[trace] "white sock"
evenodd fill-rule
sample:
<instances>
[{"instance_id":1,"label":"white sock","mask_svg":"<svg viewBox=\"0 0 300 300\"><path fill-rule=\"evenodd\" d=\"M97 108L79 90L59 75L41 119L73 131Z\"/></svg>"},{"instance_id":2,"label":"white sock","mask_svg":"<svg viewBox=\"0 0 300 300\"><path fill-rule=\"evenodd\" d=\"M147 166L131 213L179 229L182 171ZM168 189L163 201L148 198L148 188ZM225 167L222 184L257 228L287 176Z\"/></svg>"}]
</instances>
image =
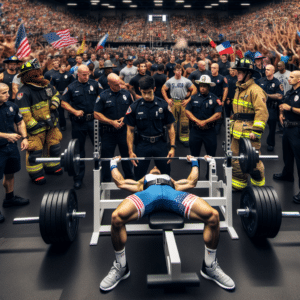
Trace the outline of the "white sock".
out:
<instances>
[{"instance_id":1,"label":"white sock","mask_svg":"<svg viewBox=\"0 0 300 300\"><path fill-rule=\"evenodd\" d=\"M209 267L211 267L212 263L216 260L216 255L217 249L210 249L205 246L205 258L204 258L206 266Z\"/></svg>"},{"instance_id":2,"label":"white sock","mask_svg":"<svg viewBox=\"0 0 300 300\"><path fill-rule=\"evenodd\" d=\"M119 251L115 251L116 259L117 263L121 263L120 264L122 268L126 266L126 262L125 247L123 250Z\"/></svg>"}]
</instances>

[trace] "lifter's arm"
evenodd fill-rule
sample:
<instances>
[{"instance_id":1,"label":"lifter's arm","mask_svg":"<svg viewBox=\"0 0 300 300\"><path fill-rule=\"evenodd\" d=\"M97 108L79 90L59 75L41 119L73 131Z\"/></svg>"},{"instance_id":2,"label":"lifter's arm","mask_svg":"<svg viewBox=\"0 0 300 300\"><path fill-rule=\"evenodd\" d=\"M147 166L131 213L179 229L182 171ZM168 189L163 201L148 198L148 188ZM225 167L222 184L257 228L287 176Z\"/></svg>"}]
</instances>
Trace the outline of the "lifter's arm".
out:
<instances>
[{"instance_id":1,"label":"lifter's arm","mask_svg":"<svg viewBox=\"0 0 300 300\"><path fill-rule=\"evenodd\" d=\"M182 191L193 188L196 186L198 180L199 174L199 167L198 160L193 159L193 156L188 155L187 158L187 159L190 163L192 161L193 166L191 172L188 177L187 179L181 179L183 180L174 181L172 178L173 185L174 183L175 190L180 191Z\"/></svg>"},{"instance_id":2,"label":"lifter's arm","mask_svg":"<svg viewBox=\"0 0 300 300\"><path fill-rule=\"evenodd\" d=\"M111 174L115 183L116 184L118 188L127 190L134 193L138 192L143 190L143 187L144 177L138 181L135 181L131 179L124 179L124 178L120 172L117 167L117 162L121 161L121 157L119 156L114 158L113 158L111 162Z\"/></svg>"}]
</instances>

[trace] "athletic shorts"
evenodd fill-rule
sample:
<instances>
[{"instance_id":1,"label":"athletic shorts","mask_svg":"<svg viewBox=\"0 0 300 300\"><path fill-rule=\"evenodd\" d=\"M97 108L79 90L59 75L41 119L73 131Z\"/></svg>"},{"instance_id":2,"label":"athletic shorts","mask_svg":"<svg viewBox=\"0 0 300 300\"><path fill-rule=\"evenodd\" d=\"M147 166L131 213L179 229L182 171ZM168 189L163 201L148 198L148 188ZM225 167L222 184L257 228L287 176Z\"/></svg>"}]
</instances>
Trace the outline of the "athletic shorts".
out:
<instances>
[{"instance_id":1,"label":"athletic shorts","mask_svg":"<svg viewBox=\"0 0 300 300\"><path fill-rule=\"evenodd\" d=\"M19 171L20 171L21 167L20 156L19 151L17 145L17 143L8 143L8 144L4 146L0 146L0 181L3 177L3 174L13 174Z\"/></svg>"},{"instance_id":2,"label":"athletic shorts","mask_svg":"<svg viewBox=\"0 0 300 300\"><path fill-rule=\"evenodd\" d=\"M174 212L186 218L189 218L191 209L193 204L198 197L194 195L186 192L177 191L173 188L167 185L152 185L145 190L134 194L126 198L127 199L131 200L136 207L138 211L138 219L154 211L159 211L164 210Z\"/></svg>"}]
</instances>

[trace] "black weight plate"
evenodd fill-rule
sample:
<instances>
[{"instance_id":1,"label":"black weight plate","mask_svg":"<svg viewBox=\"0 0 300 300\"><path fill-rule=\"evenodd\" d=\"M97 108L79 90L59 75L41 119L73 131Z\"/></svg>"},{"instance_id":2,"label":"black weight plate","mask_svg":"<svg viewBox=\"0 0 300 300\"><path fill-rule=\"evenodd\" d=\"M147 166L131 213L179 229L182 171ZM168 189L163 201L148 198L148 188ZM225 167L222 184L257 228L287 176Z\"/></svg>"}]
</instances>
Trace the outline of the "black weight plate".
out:
<instances>
[{"instance_id":1,"label":"black weight plate","mask_svg":"<svg viewBox=\"0 0 300 300\"><path fill-rule=\"evenodd\" d=\"M249 139L243 138L242 137L239 141L239 155L243 154L244 158L243 159L239 159L241 169L244 174L246 174L250 172L252 167L253 167L253 159L251 153L252 155L252 145Z\"/></svg>"},{"instance_id":2,"label":"black weight plate","mask_svg":"<svg viewBox=\"0 0 300 300\"><path fill-rule=\"evenodd\" d=\"M50 241L46 230L46 226L45 219L47 203L50 192L46 192L43 197L41 202L39 218L39 225L41 236L44 241L46 244L50 244Z\"/></svg>"},{"instance_id":3,"label":"black weight plate","mask_svg":"<svg viewBox=\"0 0 300 300\"><path fill-rule=\"evenodd\" d=\"M52 203L54 192L55 191L50 191L49 194L46 206L45 213L45 221L46 233L48 237L49 243L49 244L53 243L52 233L51 222L51 217Z\"/></svg>"},{"instance_id":4,"label":"black weight plate","mask_svg":"<svg viewBox=\"0 0 300 300\"><path fill-rule=\"evenodd\" d=\"M74 169L73 158L74 144L75 140L71 140L68 145L67 152L65 153L66 155L65 160L66 164L65 169L66 167L69 176L74 176Z\"/></svg>"},{"instance_id":5,"label":"black weight plate","mask_svg":"<svg viewBox=\"0 0 300 300\"><path fill-rule=\"evenodd\" d=\"M267 190L267 186L264 186L260 188L260 189L264 196L265 200L267 204L269 217L268 231L266 235L267 238L270 238L272 234L272 231L275 225L276 219L276 206L273 200L271 199L269 194Z\"/></svg>"},{"instance_id":6,"label":"black weight plate","mask_svg":"<svg viewBox=\"0 0 300 300\"><path fill-rule=\"evenodd\" d=\"M56 226L56 210L59 193L59 191L54 191L52 200L51 209L51 214L50 221L51 227L50 225L51 237L51 244L57 243L58 242Z\"/></svg>"},{"instance_id":7,"label":"black weight plate","mask_svg":"<svg viewBox=\"0 0 300 300\"><path fill-rule=\"evenodd\" d=\"M73 210L78 211L78 207L77 198L75 191L73 189L65 191L62 204L62 228L63 240L68 243L74 241L75 238L78 230L78 225L79 221L78 218L71 218L71 216L70 216L73 212Z\"/></svg>"},{"instance_id":8,"label":"black weight plate","mask_svg":"<svg viewBox=\"0 0 300 300\"><path fill-rule=\"evenodd\" d=\"M80 158L80 150L79 143L78 139L75 139L73 146L72 152L73 154L73 167L74 175L78 175L80 171L80 161L78 160L76 160L76 158Z\"/></svg>"},{"instance_id":9,"label":"black weight plate","mask_svg":"<svg viewBox=\"0 0 300 300\"><path fill-rule=\"evenodd\" d=\"M254 190L252 186L247 186L242 193L240 201L240 206L243 210L244 209L248 207L250 210L249 216L241 216L241 220L243 227L247 234L250 238L256 237L262 226L262 213L261 204L258 198L259 198L257 193L258 192Z\"/></svg>"},{"instance_id":10,"label":"black weight plate","mask_svg":"<svg viewBox=\"0 0 300 300\"><path fill-rule=\"evenodd\" d=\"M261 223L262 225L256 236L259 237L265 238L269 229L269 216L267 204L266 202L263 194L260 187L255 187L257 186L253 187L256 192L258 197L257 201L260 201L261 205L262 223Z\"/></svg>"},{"instance_id":11,"label":"black weight plate","mask_svg":"<svg viewBox=\"0 0 300 300\"><path fill-rule=\"evenodd\" d=\"M249 173L252 173L253 171L256 167L258 162L259 162L258 155L257 155L255 147L252 147L251 154L252 159L251 160L251 170L250 168Z\"/></svg>"},{"instance_id":12,"label":"black weight plate","mask_svg":"<svg viewBox=\"0 0 300 300\"><path fill-rule=\"evenodd\" d=\"M273 201L273 207L275 208L276 205L275 216L276 214L276 221L273 223L275 224L270 234L269 233L270 238L275 238L278 233L280 229L282 220L282 213L281 204L278 197L276 190L273 187L269 186L265 188L271 196L270 197L271 201Z\"/></svg>"},{"instance_id":13,"label":"black weight plate","mask_svg":"<svg viewBox=\"0 0 300 300\"><path fill-rule=\"evenodd\" d=\"M56 222L55 220L56 226L56 236L58 240L58 242L63 242L62 233L62 204L64 196L65 190L60 190L59 193L57 201L56 210Z\"/></svg>"}]
</instances>

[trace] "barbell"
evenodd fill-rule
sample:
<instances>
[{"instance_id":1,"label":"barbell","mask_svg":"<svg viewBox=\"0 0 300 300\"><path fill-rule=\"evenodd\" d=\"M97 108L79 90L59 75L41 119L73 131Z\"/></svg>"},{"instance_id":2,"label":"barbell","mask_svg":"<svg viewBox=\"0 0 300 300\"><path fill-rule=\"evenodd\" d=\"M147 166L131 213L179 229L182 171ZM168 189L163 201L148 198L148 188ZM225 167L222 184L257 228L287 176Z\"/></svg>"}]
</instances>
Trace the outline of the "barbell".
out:
<instances>
[{"instance_id":1,"label":"barbell","mask_svg":"<svg viewBox=\"0 0 300 300\"><path fill-rule=\"evenodd\" d=\"M240 201L240 209L237 209L237 213L241 218L242 225L247 234L251 238L272 238L276 237L280 229L282 220L283 217L288 218L286 217L298 218L300 217L300 213L296 211L287 212L282 212L281 205L276 191L273 187L269 186L258 187L254 186L247 186L242 193Z\"/></svg>"},{"instance_id":2,"label":"barbell","mask_svg":"<svg viewBox=\"0 0 300 300\"><path fill-rule=\"evenodd\" d=\"M77 212L78 206L77 197L75 192L72 188L71 190L64 190L50 191L44 194L41 204L39 217L14 218L13 224L20 224L39 223L39 225L41 236L46 244L60 244L73 242L77 234L79 222L79 218L84 218L86 214L85 212Z\"/></svg>"},{"instance_id":3,"label":"barbell","mask_svg":"<svg viewBox=\"0 0 300 300\"><path fill-rule=\"evenodd\" d=\"M77 139L72 139L69 143L67 149L58 157L45 157L41 158L29 157L29 161L32 163L60 162L65 172L67 172L69 176L74 176L79 174L81 161L109 161L113 158L100 158L99 154L92 158L80 158L79 143ZM256 166L260 159L278 159L278 155L259 155L259 154L248 139L241 138L239 145L239 156L233 156L215 157L212 158L216 160L237 159L239 160L240 166L243 173L251 173ZM186 157L174 157L170 158L166 157L138 157L134 158L120 158L124 161L135 160L166 160L173 159L186 160ZM205 160L205 157L195 157L196 159L201 160Z\"/></svg>"}]
</instances>

